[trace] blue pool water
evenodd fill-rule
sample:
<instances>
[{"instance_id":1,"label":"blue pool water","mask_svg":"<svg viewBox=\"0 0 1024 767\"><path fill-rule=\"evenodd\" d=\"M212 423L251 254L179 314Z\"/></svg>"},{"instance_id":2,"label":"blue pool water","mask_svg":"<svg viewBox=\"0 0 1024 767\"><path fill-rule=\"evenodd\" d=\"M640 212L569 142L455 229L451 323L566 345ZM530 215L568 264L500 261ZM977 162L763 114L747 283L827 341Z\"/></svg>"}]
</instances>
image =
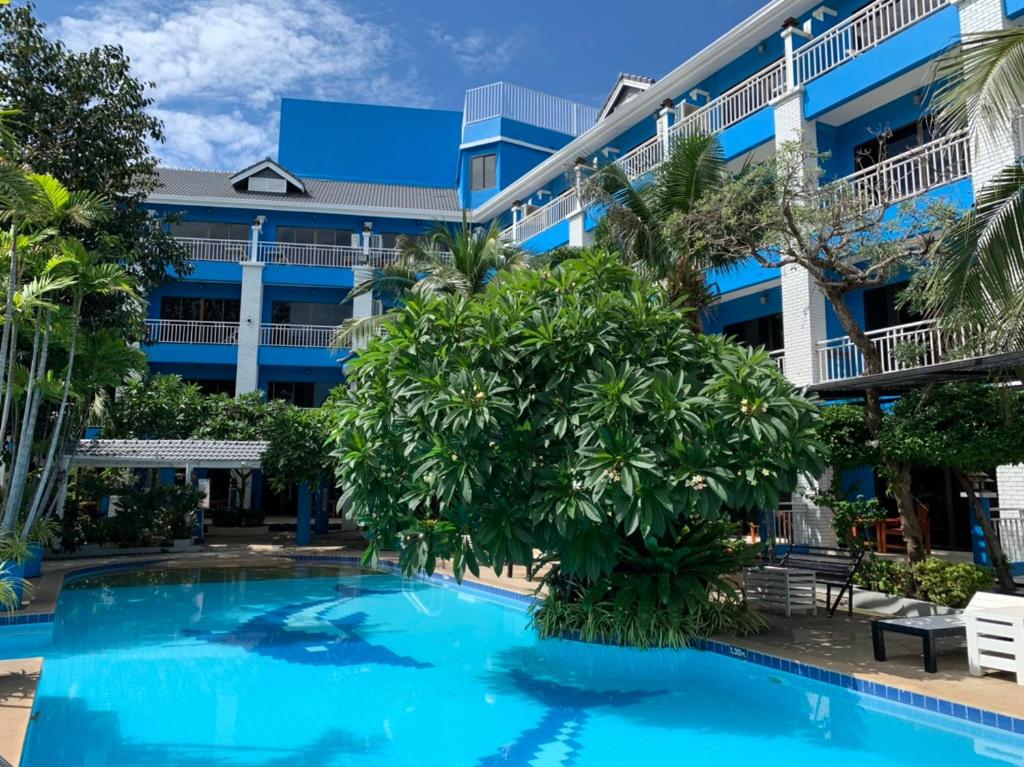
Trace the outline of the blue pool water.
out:
<instances>
[{"instance_id":1,"label":"blue pool water","mask_svg":"<svg viewBox=\"0 0 1024 767\"><path fill-rule=\"evenodd\" d=\"M99 576L64 587L38 691L22 767L194 767L396 766L437 767L565 767L697 764L706 767L777 763L834 767L916 765L975 767L1024 763L1024 739L713 654L694 651L648 652L536 640L522 608L460 589L347 570L302 567L294 569L170 571Z\"/></svg>"}]
</instances>

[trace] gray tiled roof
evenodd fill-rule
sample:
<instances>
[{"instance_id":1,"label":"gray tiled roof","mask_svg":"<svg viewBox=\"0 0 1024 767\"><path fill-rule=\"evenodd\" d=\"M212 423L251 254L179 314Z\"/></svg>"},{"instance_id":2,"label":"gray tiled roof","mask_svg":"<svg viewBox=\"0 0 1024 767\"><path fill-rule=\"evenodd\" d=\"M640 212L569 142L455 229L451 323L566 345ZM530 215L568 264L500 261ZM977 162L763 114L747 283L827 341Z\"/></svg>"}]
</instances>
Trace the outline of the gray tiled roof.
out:
<instances>
[{"instance_id":1,"label":"gray tiled roof","mask_svg":"<svg viewBox=\"0 0 1024 767\"><path fill-rule=\"evenodd\" d=\"M187 465L195 467L258 467L267 446L267 442L187 439L175 440L133 440L95 439L91 440L80 440L74 453L69 456L72 465L162 467L183 467Z\"/></svg>"},{"instance_id":2,"label":"gray tiled roof","mask_svg":"<svg viewBox=\"0 0 1024 767\"><path fill-rule=\"evenodd\" d=\"M420 211L433 211L456 214L461 210L457 189L410 186L390 184L301 178L307 189L307 194L278 194L235 190L230 181L233 173L222 171L183 169L161 167L159 171L160 186L153 194L157 197L164 195L183 198L195 198L279 202L288 201L298 205L368 208L385 208Z\"/></svg>"}]
</instances>

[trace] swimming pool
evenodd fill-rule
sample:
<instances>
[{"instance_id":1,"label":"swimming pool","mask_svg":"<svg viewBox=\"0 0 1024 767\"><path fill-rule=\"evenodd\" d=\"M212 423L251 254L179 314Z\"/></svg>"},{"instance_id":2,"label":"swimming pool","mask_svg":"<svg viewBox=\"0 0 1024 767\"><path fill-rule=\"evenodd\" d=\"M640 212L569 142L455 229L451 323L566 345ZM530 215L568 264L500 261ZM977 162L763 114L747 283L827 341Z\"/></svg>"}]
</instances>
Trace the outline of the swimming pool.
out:
<instances>
[{"instance_id":1,"label":"swimming pool","mask_svg":"<svg viewBox=\"0 0 1024 767\"><path fill-rule=\"evenodd\" d=\"M1002 766L1024 762L1024 738L703 651L647 652L535 639L523 606L466 590L348 569L298 566L294 568L171 570L101 575L66 585L60 597L22 765L28 767L116 765L173 767L418 766L427 767L552 767L697 763L705 767L773 762L834 767L912 765Z\"/></svg>"}]
</instances>

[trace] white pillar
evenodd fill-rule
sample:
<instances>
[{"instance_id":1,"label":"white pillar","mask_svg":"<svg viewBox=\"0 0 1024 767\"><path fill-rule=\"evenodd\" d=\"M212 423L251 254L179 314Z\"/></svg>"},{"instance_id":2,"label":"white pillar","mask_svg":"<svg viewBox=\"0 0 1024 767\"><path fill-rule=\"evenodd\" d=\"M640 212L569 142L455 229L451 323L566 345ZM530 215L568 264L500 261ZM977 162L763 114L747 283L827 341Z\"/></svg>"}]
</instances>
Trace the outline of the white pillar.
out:
<instances>
[{"instance_id":1,"label":"white pillar","mask_svg":"<svg viewBox=\"0 0 1024 767\"><path fill-rule=\"evenodd\" d=\"M367 292L357 297L352 301L353 307L353 318L363 318L372 316L373 312L373 302L374 298L372 292ZM353 267L353 284L357 285L372 278L374 272L371 268L363 266Z\"/></svg>"},{"instance_id":2,"label":"white pillar","mask_svg":"<svg viewBox=\"0 0 1024 767\"><path fill-rule=\"evenodd\" d=\"M261 329L263 289L262 276L264 264L254 261L242 262L242 278L236 373L236 395L255 391L258 387L258 357Z\"/></svg>"},{"instance_id":3,"label":"white pillar","mask_svg":"<svg viewBox=\"0 0 1024 767\"><path fill-rule=\"evenodd\" d=\"M790 265L781 268L781 283L786 376L797 386L806 386L820 381L818 346L826 337L825 298L809 273L799 266ZM809 164L814 162L817 149L815 122L803 119L803 88L797 88L782 95L773 102L776 148L788 143L799 143Z\"/></svg>"},{"instance_id":4,"label":"white pillar","mask_svg":"<svg viewBox=\"0 0 1024 767\"><path fill-rule=\"evenodd\" d=\"M671 119L674 112L674 107L671 99L666 99L662 104L660 111L659 111L656 124L657 128L657 134L661 141L662 145L663 156L667 158L671 149L670 135Z\"/></svg>"},{"instance_id":5,"label":"white pillar","mask_svg":"<svg viewBox=\"0 0 1024 767\"><path fill-rule=\"evenodd\" d=\"M568 217L569 233L568 245L572 247L588 247L594 244L594 235L593 231L587 231L585 226L586 220L586 208L581 208Z\"/></svg>"},{"instance_id":6,"label":"white pillar","mask_svg":"<svg viewBox=\"0 0 1024 767\"><path fill-rule=\"evenodd\" d=\"M795 54L796 44L794 40L795 36L810 40L811 35L809 29L804 29L799 26L795 19L788 19L781 34L784 44L785 73L787 90L794 90L797 86L797 73L795 67Z\"/></svg>"},{"instance_id":7,"label":"white pillar","mask_svg":"<svg viewBox=\"0 0 1024 767\"><path fill-rule=\"evenodd\" d=\"M369 221L364 222L362 237L361 239L363 258L363 262L366 263L369 261L369 254L371 246L373 231L373 223Z\"/></svg>"},{"instance_id":8,"label":"white pillar","mask_svg":"<svg viewBox=\"0 0 1024 767\"><path fill-rule=\"evenodd\" d=\"M1014 465L1004 465L996 468L996 478L999 508L1011 510L1024 510L1024 463Z\"/></svg>"},{"instance_id":9,"label":"white pillar","mask_svg":"<svg viewBox=\"0 0 1024 767\"><path fill-rule=\"evenodd\" d=\"M1001 171L1017 161L1012 122L1007 124L993 115L971 127L972 183L975 195ZM1003 0L960 0L957 4L962 35L1000 30L1010 27L1010 23L1004 14Z\"/></svg>"}]
</instances>

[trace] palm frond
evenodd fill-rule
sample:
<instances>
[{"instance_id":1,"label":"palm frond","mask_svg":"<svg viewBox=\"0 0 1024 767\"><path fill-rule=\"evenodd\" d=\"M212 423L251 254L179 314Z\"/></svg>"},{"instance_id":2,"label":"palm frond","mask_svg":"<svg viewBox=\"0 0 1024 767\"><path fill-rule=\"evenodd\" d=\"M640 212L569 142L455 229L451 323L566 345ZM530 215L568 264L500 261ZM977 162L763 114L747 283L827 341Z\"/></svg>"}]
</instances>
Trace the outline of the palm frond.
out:
<instances>
[{"instance_id":1,"label":"palm frond","mask_svg":"<svg viewBox=\"0 0 1024 767\"><path fill-rule=\"evenodd\" d=\"M994 120L1007 124L1016 117L1024 100L1024 29L1015 28L964 35L960 46L949 51L936 64L934 78L938 85L932 99L932 104L939 122L947 130L968 128L973 132L985 123Z\"/></svg>"}]
</instances>

